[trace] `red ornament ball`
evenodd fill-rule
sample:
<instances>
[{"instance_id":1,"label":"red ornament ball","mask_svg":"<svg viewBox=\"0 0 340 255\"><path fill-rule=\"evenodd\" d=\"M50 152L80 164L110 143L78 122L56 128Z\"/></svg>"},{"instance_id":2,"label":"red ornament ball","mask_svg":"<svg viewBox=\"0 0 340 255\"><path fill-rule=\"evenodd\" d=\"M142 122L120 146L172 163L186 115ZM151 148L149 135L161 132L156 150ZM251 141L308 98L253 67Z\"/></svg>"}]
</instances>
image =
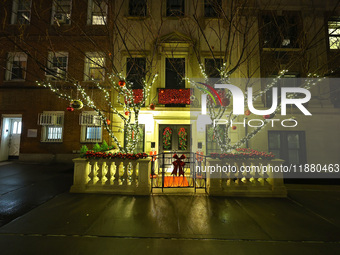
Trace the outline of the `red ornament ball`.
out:
<instances>
[{"instance_id":1,"label":"red ornament ball","mask_svg":"<svg viewBox=\"0 0 340 255\"><path fill-rule=\"evenodd\" d=\"M106 119L107 126L108 125L112 124L110 123L112 122L108 119Z\"/></svg>"},{"instance_id":2,"label":"red ornament ball","mask_svg":"<svg viewBox=\"0 0 340 255\"><path fill-rule=\"evenodd\" d=\"M150 104L150 109L153 110L155 109L155 105L154 104Z\"/></svg>"},{"instance_id":3,"label":"red ornament ball","mask_svg":"<svg viewBox=\"0 0 340 255\"><path fill-rule=\"evenodd\" d=\"M249 116L251 114L250 110L246 110L245 113L246 116Z\"/></svg>"},{"instance_id":4,"label":"red ornament ball","mask_svg":"<svg viewBox=\"0 0 340 255\"><path fill-rule=\"evenodd\" d=\"M129 112L127 111L125 111L125 115L128 116L129 114Z\"/></svg>"},{"instance_id":5,"label":"red ornament ball","mask_svg":"<svg viewBox=\"0 0 340 255\"><path fill-rule=\"evenodd\" d=\"M272 117L269 115L263 115L263 118L266 119L270 119Z\"/></svg>"},{"instance_id":6,"label":"red ornament ball","mask_svg":"<svg viewBox=\"0 0 340 255\"><path fill-rule=\"evenodd\" d=\"M123 80L120 80L118 83L118 84L120 87L124 87L126 84L127 83Z\"/></svg>"},{"instance_id":7,"label":"red ornament ball","mask_svg":"<svg viewBox=\"0 0 340 255\"><path fill-rule=\"evenodd\" d=\"M74 108L70 106L68 108L67 106L67 111L72 112L74 111Z\"/></svg>"},{"instance_id":8,"label":"red ornament ball","mask_svg":"<svg viewBox=\"0 0 340 255\"><path fill-rule=\"evenodd\" d=\"M236 130L238 128L236 126L232 126L232 130Z\"/></svg>"},{"instance_id":9,"label":"red ornament ball","mask_svg":"<svg viewBox=\"0 0 340 255\"><path fill-rule=\"evenodd\" d=\"M222 101L222 106L226 106L224 107L229 106L230 102L231 101L227 98L223 98Z\"/></svg>"}]
</instances>

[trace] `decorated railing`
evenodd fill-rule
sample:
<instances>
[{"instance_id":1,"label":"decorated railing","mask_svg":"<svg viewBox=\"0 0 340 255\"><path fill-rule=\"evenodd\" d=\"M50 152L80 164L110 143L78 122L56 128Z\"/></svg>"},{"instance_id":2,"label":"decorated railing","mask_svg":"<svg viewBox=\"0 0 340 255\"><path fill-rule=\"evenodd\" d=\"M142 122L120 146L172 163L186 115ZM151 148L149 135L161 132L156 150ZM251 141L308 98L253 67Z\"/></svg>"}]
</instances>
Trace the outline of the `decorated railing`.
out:
<instances>
[{"instance_id":1,"label":"decorated railing","mask_svg":"<svg viewBox=\"0 0 340 255\"><path fill-rule=\"evenodd\" d=\"M158 166L158 170L154 169L151 172L151 160L145 153L132 155L132 154L88 152L81 158L74 159L74 182L70 192L81 193L105 193L139 195L147 195L151 193L151 188L162 188L175 187L169 183L176 181L180 184L175 186L179 188L185 187L194 188L206 188L207 194L215 196L237 196L260 197L285 197L287 194L283 181L282 165L285 161L278 159L273 159L274 155L256 151L245 149L245 152L241 151L235 154L211 154L208 158L200 154L203 160L198 160L196 164L188 160L186 170L178 176L175 172L176 162L180 163L185 161L185 157L173 157L169 158L169 163L165 164L164 152L162 156L163 160ZM188 184L185 185L179 181L187 180ZM169 180L164 180L166 176ZM197 184L198 180L202 184Z\"/></svg>"},{"instance_id":2,"label":"decorated railing","mask_svg":"<svg viewBox=\"0 0 340 255\"><path fill-rule=\"evenodd\" d=\"M159 104L170 105L182 104L186 105L190 104L190 100L191 90L189 89L168 89L160 88L162 89L158 89L158 102Z\"/></svg>"},{"instance_id":3,"label":"decorated railing","mask_svg":"<svg viewBox=\"0 0 340 255\"><path fill-rule=\"evenodd\" d=\"M70 192L79 193L103 193L124 194L145 195L150 194L151 189L150 176L150 159L146 158L140 159L124 158L92 158L88 159L84 158L78 158L73 160L75 165L74 170L74 182Z\"/></svg>"},{"instance_id":4,"label":"decorated railing","mask_svg":"<svg viewBox=\"0 0 340 255\"><path fill-rule=\"evenodd\" d=\"M216 158L209 158L207 162L205 170L207 175L207 191L209 195L224 196L236 196L259 197L286 197L287 192L283 182L283 175L280 167L285 161L278 159L246 159L242 158L236 159L226 158L222 159Z\"/></svg>"}]
</instances>

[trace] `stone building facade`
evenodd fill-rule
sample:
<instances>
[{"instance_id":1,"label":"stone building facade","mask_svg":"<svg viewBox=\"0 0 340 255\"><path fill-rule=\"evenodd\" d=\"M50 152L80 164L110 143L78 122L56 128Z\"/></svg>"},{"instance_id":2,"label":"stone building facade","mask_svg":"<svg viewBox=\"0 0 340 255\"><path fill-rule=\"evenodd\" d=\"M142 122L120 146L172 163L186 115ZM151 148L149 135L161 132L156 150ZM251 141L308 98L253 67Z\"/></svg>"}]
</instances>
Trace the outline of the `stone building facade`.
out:
<instances>
[{"instance_id":1,"label":"stone building facade","mask_svg":"<svg viewBox=\"0 0 340 255\"><path fill-rule=\"evenodd\" d=\"M85 86L92 100L105 111L110 112L104 97L91 80L116 67L122 76L135 82L133 86L138 89L138 79L133 78L134 71L143 66L145 73L159 74L140 113L139 120L142 132L138 150L148 152L152 150L153 142L156 151L161 152L166 150L163 145L162 134L167 126L174 130L173 147L167 150L178 150L178 139L174 136L184 127L193 138L186 150L197 151L199 142L205 155L217 151L216 142L209 134L208 127L203 130L198 129L191 115L194 106L177 101L173 103L170 93L188 99L180 90L190 89L189 79L204 78L199 65L204 65L208 77L215 77L218 64L227 63L229 70L235 66L230 79L245 78L274 78L282 70L288 70L284 77L306 78L309 73L335 78L339 75L340 29L340 10L335 1L316 1L313 6L309 1L243 1L239 5L226 0L216 1L150 1L121 1L71 0L53 1L31 0L15 0L1 2L0 63L0 103L1 125L0 160L7 160L8 156L19 156L20 160L65 161L77 156L81 146L86 144L91 148L93 143L105 140L110 144L114 144L101 125L82 125L80 118L84 111L93 111L88 107L70 112L66 110L70 102L58 98L51 90L37 85L36 81L48 80L66 91L73 84L55 79L66 75L79 84ZM299 109L290 107L287 115L298 119L298 126L288 129L281 126L266 127L246 144L249 148L265 151L274 151L288 163L340 163L339 127L340 123L339 90L333 82L311 88L312 98L307 106L313 116L304 116ZM122 145L126 137L123 124L116 114L108 113L111 128ZM235 143L249 131L241 126L230 132L231 143ZM109 90L111 103L123 114L124 108L118 103L119 93L115 90ZM258 108L267 108L268 94L264 94L255 102ZM253 86L255 91L265 89L266 83L259 82ZM168 93L167 102L161 101L159 93ZM71 96L76 99L80 98L79 91L73 91ZM43 116L50 116L49 125L42 121ZM102 66L88 59L103 61ZM108 76L99 82L105 86ZM179 74L184 80L172 78ZM248 116L250 120L260 116ZM62 122L57 122L61 115Z\"/></svg>"}]
</instances>

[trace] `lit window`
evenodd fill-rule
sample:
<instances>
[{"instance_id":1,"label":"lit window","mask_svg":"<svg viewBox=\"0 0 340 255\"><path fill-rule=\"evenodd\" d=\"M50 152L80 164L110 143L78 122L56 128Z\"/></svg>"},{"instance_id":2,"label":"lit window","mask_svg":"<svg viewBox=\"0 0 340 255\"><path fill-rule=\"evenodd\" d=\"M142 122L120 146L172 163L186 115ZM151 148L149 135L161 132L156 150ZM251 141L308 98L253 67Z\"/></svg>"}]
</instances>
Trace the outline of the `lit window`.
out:
<instances>
[{"instance_id":1,"label":"lit window","mask_svg":"<svg viewBox=\"0 0 340 255\"><path fill-rule=\"evenodd\" d=\"M22 123L20 120L18 123L17 134L21 134L22 127Z\"/></svg>"},{"instance_id":2,"label":"lit window","mask_svg":"<svg viewBox=\"0 0 340 255\"><path fill-rule=\"evenodd\" d=\"M105 72L105 59L101 54L97 53L87 53L85 59L85 75L84 80L92 80L99 81L104 80Z\"/></svg>"},{"instance_id":3,"label":"lit window","mask_svg":"<svg viewBox=\"0 0 340 255\"><path fill-rule=\"evenodd\" d=\"M57 112L47 111L39 115L38 122L42 127L41 140L41 142L62 142L63 136L63 128L64 116L64 112Z\"/></svg>"},{"instance_id":4,"label":"lit window","mask_svg":"<svg viewBox=\"0 0 340 255\"><path fill-rule=\"evenodd\" d=\"M89 0L88 5L88 25L106 25L108 6L108 1L106 0Z\"/></svg>"},{"instance_id":5,"label":"lit window","mask_svg":"<svg viewBox=\"0 0 340 255\"><path fill-rule=\"evenodd\" d=\"M141 17L146 16L147 5L146 0L130 0L129 3L129 16L137 17Z\"/></svg>"},{"instance_id":6,"label":"lit window","mask_svg":"<svg viewBox=\"0 0 340 255\"><path fill-rule=\"evenodd\" d=\"M81 142L87 142L91 143L100 142L102 141L102 123L101 119L95 111L83 111L80 116L80 120L81 130Z\"/></svg>"},{"instance_id":7,"label":"lit window","mask_svg":"<svg viewBox=\"0 0 340 255\"><path fill-rule=\"evenodd\" d=\"M204 3L204 16L207 17L218 17L220 16L221 8L221 0L205 0Z\"/></svg>"},{"instance_id":8,"label":"lit window","mask_svg":"<svg viewBox=\"0 0 340 255\"><path fill-rule=\"evenodd\" d=\"M340 49L340 17L332 17L328 22L328 27L329 41L329 45L330 49Z\"/></svg>"},{"instance_id":9,"label":"lit window","mask_svg":"<svg viewBox=\"0 0 340 255\"><path fill-rule=\"evenodd\" d=\"M184 0L167 0L167 5L166 16L184 16Z\"/></svg>"},{"instance_id":10,"label":"lit window","mask_svg":"<svg viewBox=\"0 0 340 255\"><path fill-rule=\"evenodd\" d=\"M52 24L62 25L63 24L70 24L71 22L71 14L72 4L72 0L55 0L53 1L52 14Z\"/></svg>"},{"instance_id":11,"label":"lit window","mask_svg":"<svg viewBox=\"0 0 340 255\"><path fill-rule=\"evenodd\" d=\"M47 140L50 141L57 141L62 139L62 128L60 127L48 127L47 130Z\"/></svg>"},{"instance_id":12,"label":"lit window","mask_svg":"<svg viewBox=\"0 0 340 255\"><path fill-rule=\"evenodd\" d=\"M92 140L99 141L97 140L101 141L102 129L101 127L86 127L86 140L89 141L94 141Z\"/></svg>"},{"instance_id":13,"label":"lit window","mask_svg":"<svg viewBox=\"0 0 340 255\"><path fill-rule=\"evenodd\" d=\"M22 122L20 121L15 120L12 124L12 134L21 134Z\"/></svg>"},{"instance_id":14,"label":"lit window","mask_svg":"<svg viewBox=\"0 0 340 255\"><path fill-rule=\"evenodd\" d=\"M66 77L67 68L68 62L68 53L64 52L50 52L48 58L48 60L46 72L46 77L49 79L55 80L60 79L65 79Z\"/></svg>"},{"instance_id":15,"label":"lit window","mask_svg":"<svg viewBox=\"0 0 340 255\"><path fill-rule=\"evenodd\" d=\"M31 15L31 0L14 0L13 2L12 11L11 24L28 24L30 23Z\"/></svg>"},{"instance_id":16,"label":"lit window","mask_svg":"<svg viewBox=\"0 0 340 255\"><path fill-rule=\"evenodd\" d=\"M27 56L25 53L19 52L15 52L17 53L9 53L7 62L6 79L7 81L12 80L25 80L26 74L27 60Z\"/></svg>"}]
</instances>

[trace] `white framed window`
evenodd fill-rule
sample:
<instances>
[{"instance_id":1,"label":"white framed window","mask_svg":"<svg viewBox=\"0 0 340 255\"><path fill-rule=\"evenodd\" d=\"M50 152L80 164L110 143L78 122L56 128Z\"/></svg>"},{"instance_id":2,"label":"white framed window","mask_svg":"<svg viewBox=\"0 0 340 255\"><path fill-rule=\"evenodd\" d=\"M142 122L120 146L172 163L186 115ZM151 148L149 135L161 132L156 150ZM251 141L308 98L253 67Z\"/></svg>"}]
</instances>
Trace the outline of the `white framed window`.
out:
<instances>
[{"instance_id":1,"label":"white framed window","mask_svg":"<svg viewBox=\"0 0 340 255\"><path fill-rule=\"evenodd\" d=\"M101 119L95 111L84 111L80 114L79 123L81 126L81 137L80 141L83 142L94 143L98 142L102 142L102 123Z\"/></svg>"},{"instance_id":2,"label":"white framed window","mask_svg":"<svg viewBox=\"0 0 340 255\"><path fill-rule=\"evenodd\" d=\"M108 0L89 0L88 3L88 15L87 24L90 25L105 25L107 20L108 6Z\"/></svg>"},{"instance_id":3,"label":"white framed window","mask_svg":"<svg viewBox=\"0 0 340 255\"><path fill-rule=\"evenodd\" d=\"M87 81L91 80L100 81L104 80L105 74L105 59L103 55L104 54L91 52L90 53L86 53L85 60L84 80Z\"/></svg>"},{"instance_id":4,"label":"white framed window","mask_svg":"<svg viewBox=\"0 0 340 255\"><path fill-rule=\"evenodd\" d=\"M63 140L63 132L64 116L64 112L62 111L44 111L43 113L39 114L38 119L38 124L42 126L41 135L41 142L62 142Z\"/></svg>"},{"instance_id":5,"label":"white framed window","mask_svg":"<svg viewBox=\"0 0 340 255\"><path fill-rule=\"evenodd\" d=\"M46 78L52 80L65 79L67 75L68 61L68 53L66 52L49 52L47 65L46 74Z\"/></svg>"},{"instance_id":6,"label":"white framed window","mask_svg":"<svg viewBox=\"0 0 340 255\"><path fill-rule=\"evenodd\" d=\"M328 26L329 44L329 48L332 49L336 49L334 50L340 49L340 17L332 17L328 22Z\"/></svg>"},{"instance_id":7,"label":"white framed window","mask_svg":"<svg viewBox=\"0 0 340 255\"><path fill-rule=\"evenodd\" d=\"M11 52L13 53L8 53L8 57L7 61L6 72L5 77L7 81L16 80L25 80L26 76L27 60L27 54L26 54L22 52Z\"/></svg>"},{"instance_id":8,"label":"white framed window","mask_svg":"<svg viewBox=\"0 0 340 255\"><path fill-rule=\"evenodd\" d=\"M30 23L31 15L31 0L14 0L13 2L12 9L11 24L28 24Z\"/></svg>"},{"instance_id":9,"label":"white framed window","mask_svg":"<svg viewBox=\"0 0 340 255\"><path fill-rule=\"evenodd\" d=\"M72 1L73 0L55 0L53 1L52 10L52 24L56 24L59 26L63 24L70 24L71 22Z\"/></svg>"}]
</instances>

